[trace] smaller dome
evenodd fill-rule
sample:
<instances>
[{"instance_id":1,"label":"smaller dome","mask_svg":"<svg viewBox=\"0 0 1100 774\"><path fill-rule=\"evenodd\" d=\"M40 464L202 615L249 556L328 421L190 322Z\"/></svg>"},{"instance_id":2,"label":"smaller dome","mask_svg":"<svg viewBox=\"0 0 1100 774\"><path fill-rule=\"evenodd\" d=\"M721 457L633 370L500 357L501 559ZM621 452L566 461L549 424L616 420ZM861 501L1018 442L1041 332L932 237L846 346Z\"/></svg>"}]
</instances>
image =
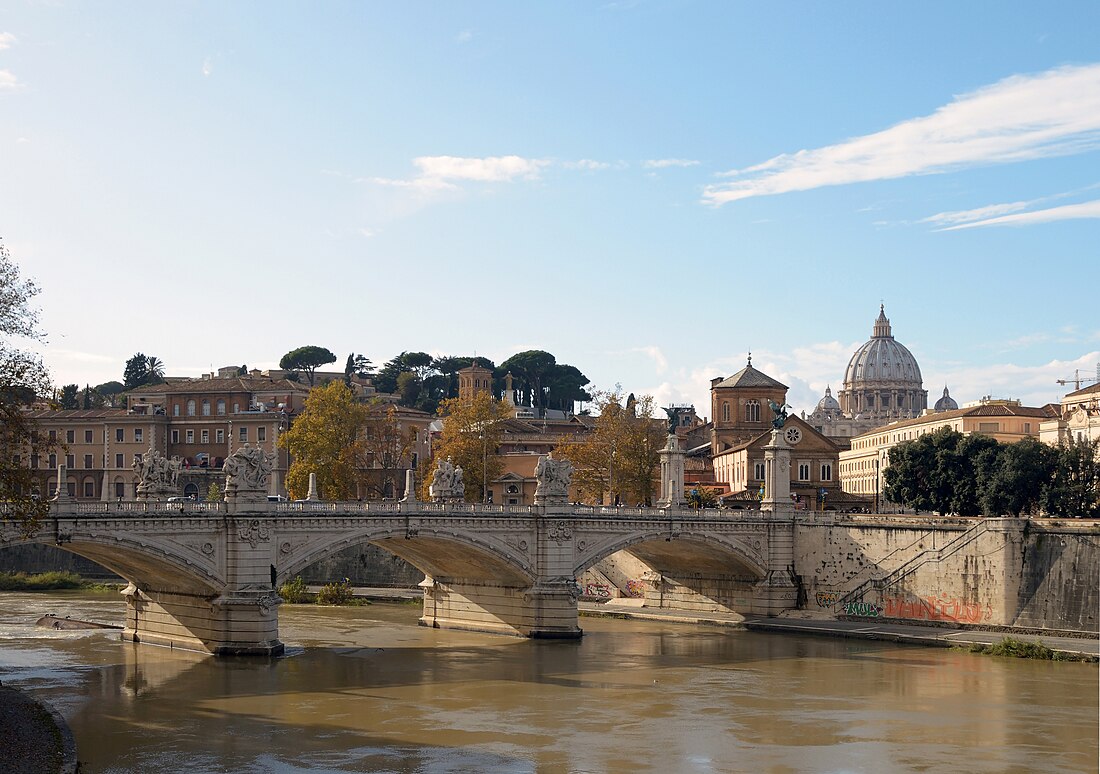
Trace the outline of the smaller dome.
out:
<instances>
[{"instance_id":1,"label":"smaller dome","mask_svg":"<svg viewBox=\"0 0 1100 774\"><path fill-rule=\"evenodd\" d=\"M942 396L935 404L934 409L937 412L956 410L959 408L957 402L950 397L946 384Z\"/></svg>"},{"instance_id":2,"label":"smaller dome","mask_svg":"<svg viewBox=\"0 0 1100 774\"><path fill-rule=\"evenodd\" d=\"M827 386L825 396L818 402L816 411L821 412L840 412L840 403L831 395L831 386Z\"/></svg>"}]
</instances>

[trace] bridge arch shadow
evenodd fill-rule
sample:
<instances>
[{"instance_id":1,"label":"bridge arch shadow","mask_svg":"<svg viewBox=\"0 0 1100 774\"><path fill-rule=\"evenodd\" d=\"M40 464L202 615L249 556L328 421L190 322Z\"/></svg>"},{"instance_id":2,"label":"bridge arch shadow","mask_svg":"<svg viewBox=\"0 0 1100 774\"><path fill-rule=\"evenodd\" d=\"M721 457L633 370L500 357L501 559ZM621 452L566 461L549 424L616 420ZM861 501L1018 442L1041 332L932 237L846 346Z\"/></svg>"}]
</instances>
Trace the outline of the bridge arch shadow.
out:
<instances>
[{"instance_id":1,"label":"bridge arch shadow","mask_svg":"<svg viewBox=\"0 0 1100 774\"><path fill-rule=\"evenodd\" d=\"M696 613L715 612L748 615L760 610L759 586L768 576L768 571L758 551L738 540L719 535L694 532L680 532L671 536L666 528L641 532L611 540L586 553L574 571L579 579L586 570L599 566L617 575L613 580L621 589L632 570L637 575L639 561L645 569L640 577L630 578L633 596L644 596L644 607L680 610ZM605 561L624 551L634 560L626 570Z\"/></svg>"}]
</instances>

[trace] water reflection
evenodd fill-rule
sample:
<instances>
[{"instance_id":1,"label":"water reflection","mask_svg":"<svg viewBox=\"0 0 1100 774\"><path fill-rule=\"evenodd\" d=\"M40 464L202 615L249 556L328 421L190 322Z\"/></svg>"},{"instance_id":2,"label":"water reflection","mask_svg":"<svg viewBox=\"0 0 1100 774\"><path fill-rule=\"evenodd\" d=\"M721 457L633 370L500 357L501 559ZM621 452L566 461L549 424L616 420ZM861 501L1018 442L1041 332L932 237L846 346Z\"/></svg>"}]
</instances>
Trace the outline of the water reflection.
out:
<instances>
[{"instance_id":1,"label":"water reflection","mask_svg":"<svg viewBox=\"0 0 1100 774\"><path fill-rule=\"evenodd\" d=\"M620 620L584 619L585 638L572 642L542 642L417 627L417 608L403 605L337 609L283 607L280 621L289 656L275 660L223 659L120 642L108 632L37 632L19 622L35 607L24 595L5 595L0 602L0 679L35 690L59 704L74 729L86 771L280 771L691 772L766 771L1096 771L1097 683L1096 666L1006 660L882 643L805 638ZM120 601L68 597L66 614L109 622L123 614Z\"/></svg>"}]
</instances>

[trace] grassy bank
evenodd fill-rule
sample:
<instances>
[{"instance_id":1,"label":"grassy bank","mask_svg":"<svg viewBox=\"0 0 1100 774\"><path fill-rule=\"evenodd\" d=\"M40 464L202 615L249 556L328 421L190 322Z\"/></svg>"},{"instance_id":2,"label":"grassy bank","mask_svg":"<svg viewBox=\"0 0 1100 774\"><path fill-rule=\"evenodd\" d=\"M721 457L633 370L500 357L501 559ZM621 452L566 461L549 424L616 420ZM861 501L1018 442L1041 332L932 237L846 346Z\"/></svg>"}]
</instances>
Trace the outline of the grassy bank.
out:
<instances>
[{"instance_id":1,"label":"grassy bank","mask_svg":"<svg viewBox=\"0 0 1100 774\"><path fill-rule=\"evenodd\" d=\"M1065 661L1076 661L1082 659L1072 654L1055 651L1039 642L1035 643L1018 640L1010 637L1006 637L997 643L989 645L974 644L969 647L970 652L988 655L1044 660Z\"/></svg>"},{"instance_id":2,"label":"grassy bank","mask_svg":"<svg viewBox=\"0 0 1100 774\"><path fill-rule=\"evenodd\" d=\"M0 591L25 591L83 590L102 591L115 591L118 585L106 584L88 580L75 573L70 572L52 571L38 574L29 574L21 572L14 573L0 572Z\"/></svg>"}]
</instances>

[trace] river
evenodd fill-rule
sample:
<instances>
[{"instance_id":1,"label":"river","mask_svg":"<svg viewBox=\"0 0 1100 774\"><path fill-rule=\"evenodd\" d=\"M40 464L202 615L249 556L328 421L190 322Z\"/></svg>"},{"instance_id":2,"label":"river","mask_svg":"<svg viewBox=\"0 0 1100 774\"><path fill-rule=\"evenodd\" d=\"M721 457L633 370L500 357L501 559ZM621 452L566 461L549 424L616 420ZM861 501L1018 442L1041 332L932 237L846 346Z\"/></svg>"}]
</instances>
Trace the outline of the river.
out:
<instances>
[{"instance_id":1,"label":"river","mask_svg":"<svg viewBox=\"0 0 1100 774\"><path fill-rule=\"evenodd\" d=\"M117 595L61 592L46 594L0 593L0 680L46 699L61 711L74 731L83 774L103 772L241 772L837 772L1097 772L1099 672L1095 664L1026 661L877 642L747 632L658 622L582 618L585 637L575 642L534 641L418 627L419 607L400 603L341 608L284 605L280 610L281 635L288 653L280 659L226 659L121 642L113 631L56 631L33 626L44 612L121 625L125 605Z\"/></svg>"}]
</instances>

